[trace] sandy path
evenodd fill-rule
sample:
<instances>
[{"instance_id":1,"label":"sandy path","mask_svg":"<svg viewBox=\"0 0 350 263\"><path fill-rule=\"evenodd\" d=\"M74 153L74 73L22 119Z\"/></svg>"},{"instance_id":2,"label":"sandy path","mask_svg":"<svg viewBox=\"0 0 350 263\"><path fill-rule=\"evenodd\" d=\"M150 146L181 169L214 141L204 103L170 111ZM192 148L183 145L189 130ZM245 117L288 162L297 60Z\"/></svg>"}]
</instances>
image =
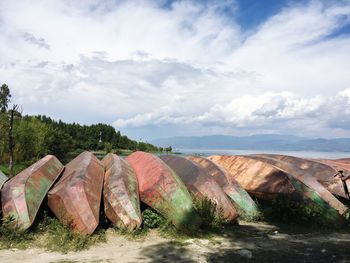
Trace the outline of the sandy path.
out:
<instances>
[{"instance_id":1,"label":"sandy path","mask_svg":"<svg viewBox=\"0 0 350 263\"><path fill-rule=\"evenodd\" d=\"M31 248L24 250L0 250L0 262L26 262L30 263L55 262L159 262L274 262L327 262L350 262L350 232L322 232L297 233L284 230L275 226L263 223L241 223L241 225L225 228L222 233L208 239L190 239L180 242L162 237L155 231L150 232L143 240L132 240L112 232L107 232L107 242L93 247L84 251L65 254L50 252L36 248Z\"/></svg>"}]
</instances>

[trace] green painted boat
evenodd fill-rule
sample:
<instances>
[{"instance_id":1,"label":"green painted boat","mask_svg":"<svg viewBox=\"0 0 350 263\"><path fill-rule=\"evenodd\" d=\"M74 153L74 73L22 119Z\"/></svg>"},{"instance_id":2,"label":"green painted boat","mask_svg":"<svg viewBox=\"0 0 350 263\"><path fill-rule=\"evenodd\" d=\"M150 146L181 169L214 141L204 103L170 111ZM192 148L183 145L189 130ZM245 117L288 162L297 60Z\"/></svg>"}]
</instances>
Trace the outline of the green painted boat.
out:
<instances>
[{"instance_id":1,"label":"green painted boat","mask_svg":"<svg viewBox=\"0 0 350 263\"><path fill-rule=\"evenodd\" d=\"M306 171L294 166L289 163L277 160L255 156L210 156L209 159L229 170L231 174L235 177L248 192L258 198L274 200L277 197L282 197L288 200L292 200L316 206L322 216L317 218L320 222L329 223L333 225L344 225L349 215L349 209L338 200L312 176L308 175Z\"/></svg>"},{"instance_id":2,"label":"green painted boat","mask_svg":"<svg viewBox=\"0 0 350 263\"><path fill-rule=\"evenodd\" d=\"M4 218L8 218L12 221L11 226L16 229L23 231L27 230L33 223L44 199L51 186L53 185L64 169L64 167L56 157L52 155L47 155L47 156L38 161L9 180L5 183L1 192L1 198L3 214Z\"/></svg>"},{"instance_id":3,"label":"green painted boat","mask_svg":"<svg viewBox=\"0 0 350 263\"><path fill-rule=\"evenodd\" d=\"M197 213L194 208L191 196L186 187L177 174L159 158L156 156L148 153L137 151L125 158L133 168L138 179L140 197L141 201L157 211L175 225L176 227L190 229L195 229L200 225L201 221Z\"/></svg>"},{"instance_id":4,"label":"green painted boat","mask_svg":"<svg viewBox=\"0 0 350 263\"><path fill-rule=\"evenodd\" d=\"M232 201L240 216L242 216L246 219L254 220L260 216L260 213L257 205L244 188L231 176L227 170L219 166L210 160L206 158L198 156L189 156L186 158L200 166L210 175L211 175L227 195Z\"/></svg>"}]
</instances>

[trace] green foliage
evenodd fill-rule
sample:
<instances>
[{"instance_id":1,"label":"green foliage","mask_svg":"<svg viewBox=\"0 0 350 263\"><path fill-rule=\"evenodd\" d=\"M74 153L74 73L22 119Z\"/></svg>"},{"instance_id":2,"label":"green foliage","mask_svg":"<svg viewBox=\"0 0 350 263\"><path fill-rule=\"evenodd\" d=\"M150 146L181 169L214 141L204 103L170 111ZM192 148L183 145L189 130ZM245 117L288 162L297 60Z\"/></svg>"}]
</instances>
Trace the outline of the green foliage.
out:
<instances>
[{"instance_id":1,"label":"green foliage","mask_svg":"<svg viewBox=\"0 0 350 263\"><path fill-rule=\"evenodd\" d=\"M172 152L172 146L168 146L170 147L166 147L164 150L166 151L166 153Z\"/></svg>"},{"instance_id":2,"label":"green foliage","mask_svg":"<svg viewBox=\"0 0 350 263\"><path fill-rule=\"evenodd\" d=\"M63 253L67 253L71 251L78 251L86 249L94 244L107 241L106 240L105 230L97 230L92 236L85 236L72 232L71 230L64 226L55 218L44 216L39 224L29 231L25 232L21 232L11 227L11 219L3 219L2 223L0 226L0 249L13 248L19 248L23 249L32 246L39 246L52 251L58 251Z\"/></svg>"},{"instance_id":3,"label":"green foliage","mask_svg":"<svg viewBox=\"0 0 350 263\"><path fill-rule=\"evenodd\" d=\"M0 87L0 112L4 113L6 112L8 107L8 103L10 102L11 96L9 87L5 84L2 84Z\"/></svg>"},{"instance_id":4,"label":"green foliage","mask_svg":"<svg viewBox=\"0 0 350 263\"><path fill-rule=\"evenodd\" d=\"M16 174L17 174L22 171L30 165L30 163L20 163L22 164L18 164L14 165L13 169L13 173ZM0 171L2 171L5 175L9 175L9 169L8 165L0 165Z\"/></svg>"},{"instance_id":5,"label":"green foliage","mask_svg":"<svg viewBox=\"0 0 350 263\"><path fill-rule=\"evenodd\" d=\"M112 152L113 146L111 143L107 142L105 144L105 151L107 154Z\"/></svg>"},{"instance_id":6,"label":"green foliage","mask_svg":"<svg viewBox=\"0 0 350 263\"><path fill-rule=\"evenodd\" d=\"M263 215L266 220L282 222L283 223L290 223L302 225L312 225L325 226L330 222L324 222L325 218L323 214L322 208L317 205L313 203L309 203L300 201L293 201L282 197L278 197L271 201L260 201L260 204Z\"/></svg>"},{"instance_id":7,"label":"green foliage","mask_svg":"<svg viewBox=\"0 0 350 263\"><path fill-rule=\"evenodd\" d=\"M145 209L142 214L143 218L143 227L151 229L163 227L166 225L167 225L167 220L161 215L154 210L150 208Z\"/></svg>"},{"instance_id":8,"label":"green foliage","mask_svg":"<svg viewBox=\"0 0 350 263\"><path fill-rule=\"evenodd\" d=\"M217 206L217 204L213 202L207 197L200 198L198 197L194 197L194 206L200 217L202 221L202 223L201 227L206 229L207 228L218 228L222 226L226 221L223 214L223 210L222 208Z\"/></svg>"},{"instance_id":9,"label":"green foliage","mask_svg":"<svg viewBox=\"0 0 350 263\"><path fill-rule=\"evenodd\" d=\"M43 224L43 229L47 234L46 243L45 247L49 250L54 251L58 251L63 253L67 253L70 251L78 251L86 249L90 247L91 245L102 242L106 242L105 230L97 230L97 232L90 236L85 235L81 235L73 232L68 228L62 225L57 219L51 218L47 218L45 226Z\"/></svg>"},{"instance_id":10,"label":"green foliage","mask_svg":"<svg viewBox=\"0 0 350 263\"><path fill-rule=\"evenodd\" d=\"M27 247L33 242L34 238L34 234L29 232L22 232L12 228L12 223L13 219L9 217L7 217L2 219L2 221L0 225L0 249L2 249L13 248L13 247L22 249Z\"/></svg>"}]
</instances>

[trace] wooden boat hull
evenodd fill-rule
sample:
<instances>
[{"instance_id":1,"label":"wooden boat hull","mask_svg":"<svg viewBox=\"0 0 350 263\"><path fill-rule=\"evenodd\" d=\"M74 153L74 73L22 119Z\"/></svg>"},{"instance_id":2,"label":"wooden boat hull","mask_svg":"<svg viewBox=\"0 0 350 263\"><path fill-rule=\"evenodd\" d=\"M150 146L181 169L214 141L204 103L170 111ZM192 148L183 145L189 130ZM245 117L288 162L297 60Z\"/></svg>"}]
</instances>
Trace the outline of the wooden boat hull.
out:
<instances>
[{"instance_id":1,"label":"wooden boat hull","mask_svg":"<svg viewBox=\"0 0 350 263\"><path fill-rule=\"evenodd\" d=\"M41 205L48 191L63 171L64 167L57 158L51 155L48 155L15 176L5 183L1 192L2 209L4 218L9 217L13 220L11 225L15 228L21 231L27 230L33 223Z\"/></svg>"},{"instance_id":2,"label":"wooden boat hull","mask_svg":"<svg viewBox=\"0 0 350 263\"><path fill-rule=\"evenodd\" d=\"M209 174L210 174L223 190L232 201L236 209L240 215L244 215L246 219L247 218L254 219L260 216L259 210L256 204L247 192L233 177L228 174L227 170L217 165L209 159L197 156L188 156L187 158L200 166Z\"/></svg>"},{"instance_id":3,"label":"wooden boat hull","mask_svg":"<svg viewBox=\"0 0 350 263\"><path fill-rule=\"evenodd\" d=\"M48 194L48 204L50 208L62 224L68 226L75 232L85 235L92 234L97 227L99 223L100 207L104 174L104 168L101 162L90 152L84 152L67 164L64 172L61 178L54 187Z\"/></svg>"},{"instance_id":4,"label":"wooden boat hull","mask_svg":"<svg viewBox=\"0 0 350 263\"><path fill-rule=\"evenodd\" d=\"M143 202L160 213L177 227L192 229L196 229L200 224L200 219L194 208L192 199L186 187L175 172L171 169L161 160L157 157L148 153L138 151L125 158L133 168L138 179L140 198L142 202Z\"/></svg>"},{"instance_id":5,"label":"wooden boat hull","mask_svg":"<svg viewBox=\"0 0 350 263\"><path fill-rule=\"evenodd\" d=\"M319 183L316 179L309 175L304 175L307 173L303 170L286 162L272 159L255 156L238 156L247 160L252 160L257 162L263 170L267 168L272 168L281 171L278 173L280 177L285 177L287 183L294 189L294 193L299 195L303 202L315 204L320 210L323 217L318 220L326 222L333 222L337 224L343 224L349 215L349 210ZM265 184L272 186L275 183L273 179L269 178L268 174L264 174L264 177L259 179L265 179ZM270 191L274 191L279 192L279 189L271 186ZM246 177L254 177L253 174L246 173ZM232 164L231 165L231 172L234 172ZM240 164L241 171L244 164ZM258 172L255 176L261 176ZM230 157L226 157L226 159L230 159Z\"/></svg>"},{"instance_id":6,"label":"wooden boat hull","mask_svg":"<svg viewBox=\"0 0 350 263\"><path fill-rule=\"evenodd\" d=\"M104 180L103 194L104 200L104 209L106 217L112 222L112 224L119 228L133 230L140 227L142 220L140 208L140 204L137 178L135 173L131 166L123 159L114 154L107 154L102 161L102 162L106 170Z\"/></svg>"},{"instance_id":7,"label":"wooden boat hull","mask_svg":"<svg viewBox=\"0 0 350 263\"><path fill-rule=\"evenodd\" d=\"M238 217L238 213L232 203L215 180L202 168L191 161L185 158L179 156L171 155L163 155L159 157L171 168L176 172L185 184L191 193L200 198L206 197L216 203L217 207L222 209L223 214L224 218L228 221L234 221Z\"/></svg>"},{"instance_id":8,"label":"wooden boat hull","mask_svg":"<svg viewBox=\"0 0 350 263\"><path fill-rule=\"evenodd\" d=\"M288 198L299 200L301 198L300 194L296 192L286 173L275 167L262 161L256 160L250 157L244 156L228 156L214 155L207 158L220 166L226 169L233 178L252 196L260 199L271 200L279 196L288 196Z\"/></svg>"},{"instance_id":9,"label":"wooden boat hull","mask_svg":"<svg viewBox=\"0 0 350 263\"><path fill-rule=\"evenodd\" d=\"M344 191L342 183L340 179L334 176L340 168L341 169L345 170L346 167L342 166L342 161L330 160L306 159L301 158L297 157L284 155L266 154L253 155L267 158L272 159L280 160L291 164L296 166L301 169L306 171L305 176L309 175L316 179L319 183L323 185L326 189L334 195L341 196L339 197L347 198ZM350 187L350 181L347 182L349 189Z\"/></svg>"},{"instance_id":10,"label":"wooden boat hull","mask_svg":"<svg viewBox=\"0 0 350 263\"><path fill-rule=\"evenodd\" d=\"M258 159L269 163L287 172L291 176L290 178L295 188L301 190L304 196L308 198L312 202L318 205L323 211L322 215L329 221L339 221L339 215L344 216L342 217L349 220L350 213L348 208L344 205L336 198L323 186L317 181L317 179L310 174L305 170L300 169L296 166L286 162L278 160L260 157L253 157Z\"/></svg>"}]
</instances>

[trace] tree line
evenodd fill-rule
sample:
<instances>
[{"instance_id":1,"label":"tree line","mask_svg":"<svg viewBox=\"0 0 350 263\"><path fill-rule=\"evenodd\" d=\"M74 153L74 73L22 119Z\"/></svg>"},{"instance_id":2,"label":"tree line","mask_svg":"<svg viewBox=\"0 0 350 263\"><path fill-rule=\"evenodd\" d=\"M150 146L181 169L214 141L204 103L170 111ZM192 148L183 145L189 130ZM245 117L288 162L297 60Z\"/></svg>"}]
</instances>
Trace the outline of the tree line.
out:
<instances>
[{"instance_id":1,"label":"tree line","mask_svg":"<svg viewBox=\"0 0 350 263\"><path fill-rule=\"evenodd\" d=\"M0 164L8 163L12 157L16 162L29 162L40 158L48 154L52 154L62 159L67 158L69 154L86 150L96 151L103 150L110 152L114 149L137 150L152 152L172 151L171 147L165 148L155 146L149 143L132 140L118 131L110 125L100 123L92 125L81 125L77 123L66 123L61 120L57 121L47 116L43 115L31 116L22 114L17 105L10 108L11 94L7 85L3 84L0 88Z\"/></svg>"}]
</instances>

